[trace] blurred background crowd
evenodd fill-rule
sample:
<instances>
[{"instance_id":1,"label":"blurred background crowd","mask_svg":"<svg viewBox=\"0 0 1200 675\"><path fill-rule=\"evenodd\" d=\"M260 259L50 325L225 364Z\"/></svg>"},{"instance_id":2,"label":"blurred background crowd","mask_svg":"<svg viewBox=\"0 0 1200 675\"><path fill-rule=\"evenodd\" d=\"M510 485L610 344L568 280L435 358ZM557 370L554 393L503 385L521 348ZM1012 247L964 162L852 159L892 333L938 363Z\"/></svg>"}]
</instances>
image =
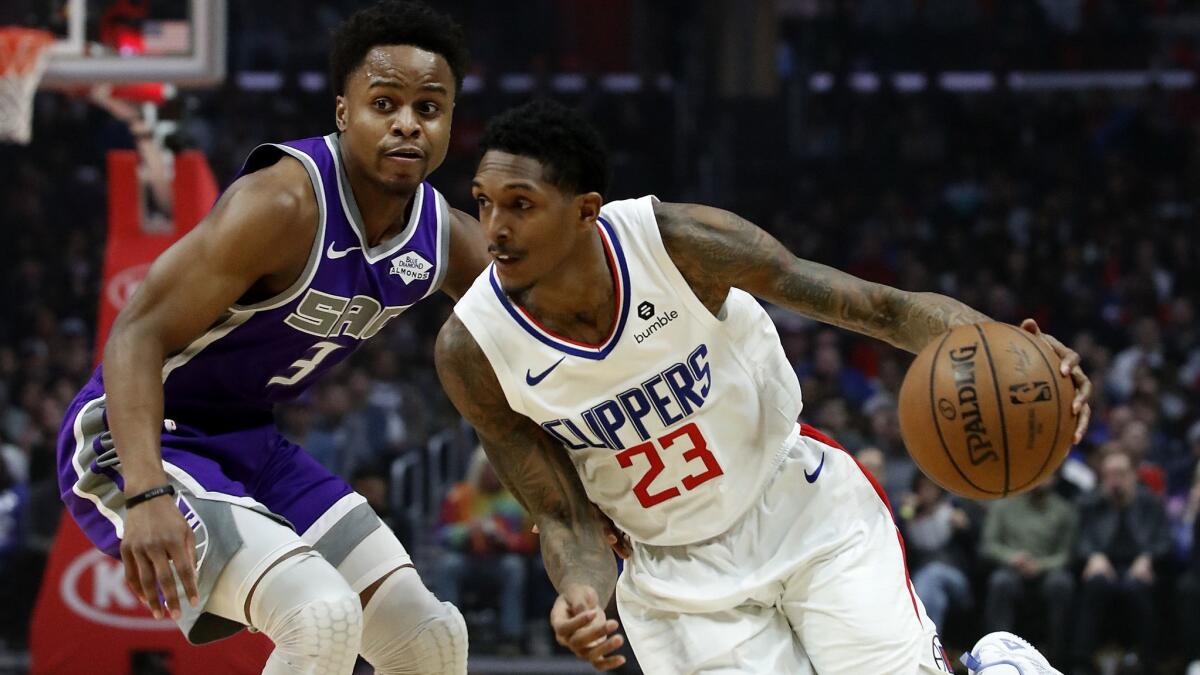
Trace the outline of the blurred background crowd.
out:
<instances>
[{"instance_id":1,"label":"blurred background crowd","mask_svg":"<svg viewBox=\"0 0 1200 675\"><path fill-rule=\"evenodd\" d=\"M541 93L578 106L600 125L614 157L612 200L644 194L727 207L769 229L795 253L880 283L953 295L1002 322L1031 317L1078 352L1095 386L1092 426L1052 485L1023 496L984 505L948 496L916 471L899 438L895 396L911 357L885 345L772 309L804 392L803 419L836 438L879 477L905 534L913 583L948 644L963 647L985 630L1011 629L1033 639L1061 669L1121 666L1129 672L1183 672L1200 658L1200 317L1200 247L1197 243L1200 101L1194 85L1200 20L1192 2L1089 0L784 0L750 3L610 0L506 3L461 0L433 3L460 18L474 53L473 76L457 105L451 156L430 181L467 213L476 142L489 115ZM554 596L537 559L537 544L516 502L502 490L442 393L432 367L432 340L451 307L441 298L410 310L299 401L277 411L284 432L365 494L416 555L428 584L465 608L475 648L505 654L551 652L545 615ZM43 92L37 100L33 145L0 148L0 538L0 637L9 650L22 650L28 609L59 516L52 447L66 405L90 373L105 227L104 151L134 145L127 125L83 98ZM261 3L230 3L230 76L219 91L185 92L173 105L180 129L168 143L205 151L223 186L256 143L322 134L332 130L332 99L321 83L330 28L361 3L323 0L280 15ZM1177 69L1185 84L1031 89L1014 86L1013 72ZM975 86L954 87L938 73L976 70Z\"/></svg>"}]
</instances>

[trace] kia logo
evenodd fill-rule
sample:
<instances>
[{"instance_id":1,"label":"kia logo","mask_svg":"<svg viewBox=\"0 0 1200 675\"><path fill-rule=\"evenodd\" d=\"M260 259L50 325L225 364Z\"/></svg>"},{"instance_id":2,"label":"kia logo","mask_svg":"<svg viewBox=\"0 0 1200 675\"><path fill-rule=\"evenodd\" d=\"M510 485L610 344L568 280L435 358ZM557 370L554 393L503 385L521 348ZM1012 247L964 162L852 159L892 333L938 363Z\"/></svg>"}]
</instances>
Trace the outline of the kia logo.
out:
<instances>
[{"instance_id":1,"label":"kia logo","mask_svg":"<svg viewBox=\"0 0 1200 675\"><path fill-rule=\"evenodd\" d=\"M127 268L114 275L107 285L105 294L108 301L118 312L126 303L136 290L138 286L144 279L150 267L150 262Z\"/></svg>"},{"instance_id":2,"label":"kia logo","mask_svg":"<svg viewBox=\"0 0 1200 675\"><path fill-rule=\"evenodd\" d=\"M91 549L73 560L60 580L60 593L66 605L77 614L96 623L123 629L140 630L176 630L176 624L168 619L153 619L140 603L126 584L122 563L95 549Z\"/></svg>"},{"instance_id":3,"label":"kia logo","mask_svg":"<svg viewBox=\"0 0 1200 675\"><path fill-rule=\"evenodd\" d=\"M647 301L644 301L638 305L637 310L638 316L643 319L649 319L654 316L655 312L654 305Z\"/></svg>"}]
</instances>

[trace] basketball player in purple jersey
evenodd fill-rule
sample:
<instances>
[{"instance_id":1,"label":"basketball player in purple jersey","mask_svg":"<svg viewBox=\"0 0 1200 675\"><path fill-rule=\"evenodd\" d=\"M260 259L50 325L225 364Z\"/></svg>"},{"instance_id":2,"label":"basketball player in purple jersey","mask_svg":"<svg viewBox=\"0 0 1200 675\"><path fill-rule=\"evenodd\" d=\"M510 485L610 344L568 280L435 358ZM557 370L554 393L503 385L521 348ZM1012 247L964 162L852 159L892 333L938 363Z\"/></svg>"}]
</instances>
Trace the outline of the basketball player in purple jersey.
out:
<instances>
[{"instance_id":1,"label":"basketball player in purple jersey","mask_svg":"<svg viewBox=\"0 0 1200 675\"><path fill-rule=\"evenodd\" d=\"M425 180L447 154L453 109L468 61L462 31L452 20L422 5L392 0L359 11L335 34L331 62L337 132L327 136L259 146L205 220L159 258L112 328L101 366L71 404L58 441L58 466L63 500L96 547L123 560L128 583L156 616L171 615L193 644L219 639L251 625L276 643L263 673L350 673L360 652L380 673L466 673L467 631L458 610L427 592L402 545L359 495L280 434L272 420L272 405L297 397L317 378L407 309L439 289L459 298L486 263L486 246L473 219L451 208Z\"/></svg>"},{"instance_id":2,"label":"basketball player in purple jersey","mask_svg":"<svg viewBox=\"0 0 1200 675\"><path fill-rule=\"evenodd\" d=\"M951 327L987 319L949 296L889 289L795 257L771 236L732 213L704 206L662 203L652 196L604 203L607 161L598 134L579 115L555 103L535 102L510 111L490 122L472 189L494 261L460 300L438 337L435 360L448 396L478 432L498 474L536 519L547 571L560 594L550 615L558 640L600 671L624 662L610 653L623 641L603 610L615 590L625 629L644 671L658 675L705 673L933 675L953 671L937 633L907 577L899 534L879 487L834 441L798 421L801 391L771 320L756 298L917 352ZM995 632L981 640L965 660L973 673L989 675L1056 675L1037 651L1015 635ZM1076 442L1087 427L1089 383L1073 351L1045 335L1078 387ZM632 552L619 578L605 539L605 523L593 504L632 540ZM1038 335L1037 324L1027 319L1022 328Z\"/></svg>"}]
</instances>

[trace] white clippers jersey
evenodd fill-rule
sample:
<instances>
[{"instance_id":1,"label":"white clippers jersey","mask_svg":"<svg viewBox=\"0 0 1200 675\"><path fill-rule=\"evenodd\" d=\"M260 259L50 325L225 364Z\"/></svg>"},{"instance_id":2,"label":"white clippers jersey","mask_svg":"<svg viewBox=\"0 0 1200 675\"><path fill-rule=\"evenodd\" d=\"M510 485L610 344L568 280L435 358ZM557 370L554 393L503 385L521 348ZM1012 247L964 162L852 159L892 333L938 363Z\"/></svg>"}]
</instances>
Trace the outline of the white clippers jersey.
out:
<instances>
[{"instance_id":1,"label":"white clippers jersey","mask_svg":"<svg viewBox=\"0 0 1200 675\"><path fill-rule=\"evenodd\" d=\"M653 212L654 196L610 203L602 207L599 230L616 278L617 318L612 334L600 345L586 345L560 337L542 327L504 294L491 266L479 277L454 310L487 356L513 410L532 419L563 445L579 473L590 499L635 541L658 545L679 545L707 539L726 531L758 498L783 457L802 405L799 383L784 354L774 325L753 296L732 288L718 319L699 301L667 254Z\"/></svg>"}]
</instances>

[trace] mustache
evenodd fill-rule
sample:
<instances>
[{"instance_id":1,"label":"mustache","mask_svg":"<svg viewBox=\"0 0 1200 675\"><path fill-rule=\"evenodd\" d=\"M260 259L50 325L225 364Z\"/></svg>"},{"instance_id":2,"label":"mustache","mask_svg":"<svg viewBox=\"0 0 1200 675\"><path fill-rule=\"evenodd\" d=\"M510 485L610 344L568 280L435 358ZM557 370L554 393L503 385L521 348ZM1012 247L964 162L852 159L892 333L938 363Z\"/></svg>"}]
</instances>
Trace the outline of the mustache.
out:
<instances>
[{"instance_id":1,"label":"mustache","mask_svg":"<svg viewBox=\"0 0 1200 675\"><path fill-rule=\"evenodd\" d=\"M506 255L513 256L517 255L521 252L508 247L506 246L493 244L488 246L487 252L492 255Z\"/></svg>"}]
</instances>

